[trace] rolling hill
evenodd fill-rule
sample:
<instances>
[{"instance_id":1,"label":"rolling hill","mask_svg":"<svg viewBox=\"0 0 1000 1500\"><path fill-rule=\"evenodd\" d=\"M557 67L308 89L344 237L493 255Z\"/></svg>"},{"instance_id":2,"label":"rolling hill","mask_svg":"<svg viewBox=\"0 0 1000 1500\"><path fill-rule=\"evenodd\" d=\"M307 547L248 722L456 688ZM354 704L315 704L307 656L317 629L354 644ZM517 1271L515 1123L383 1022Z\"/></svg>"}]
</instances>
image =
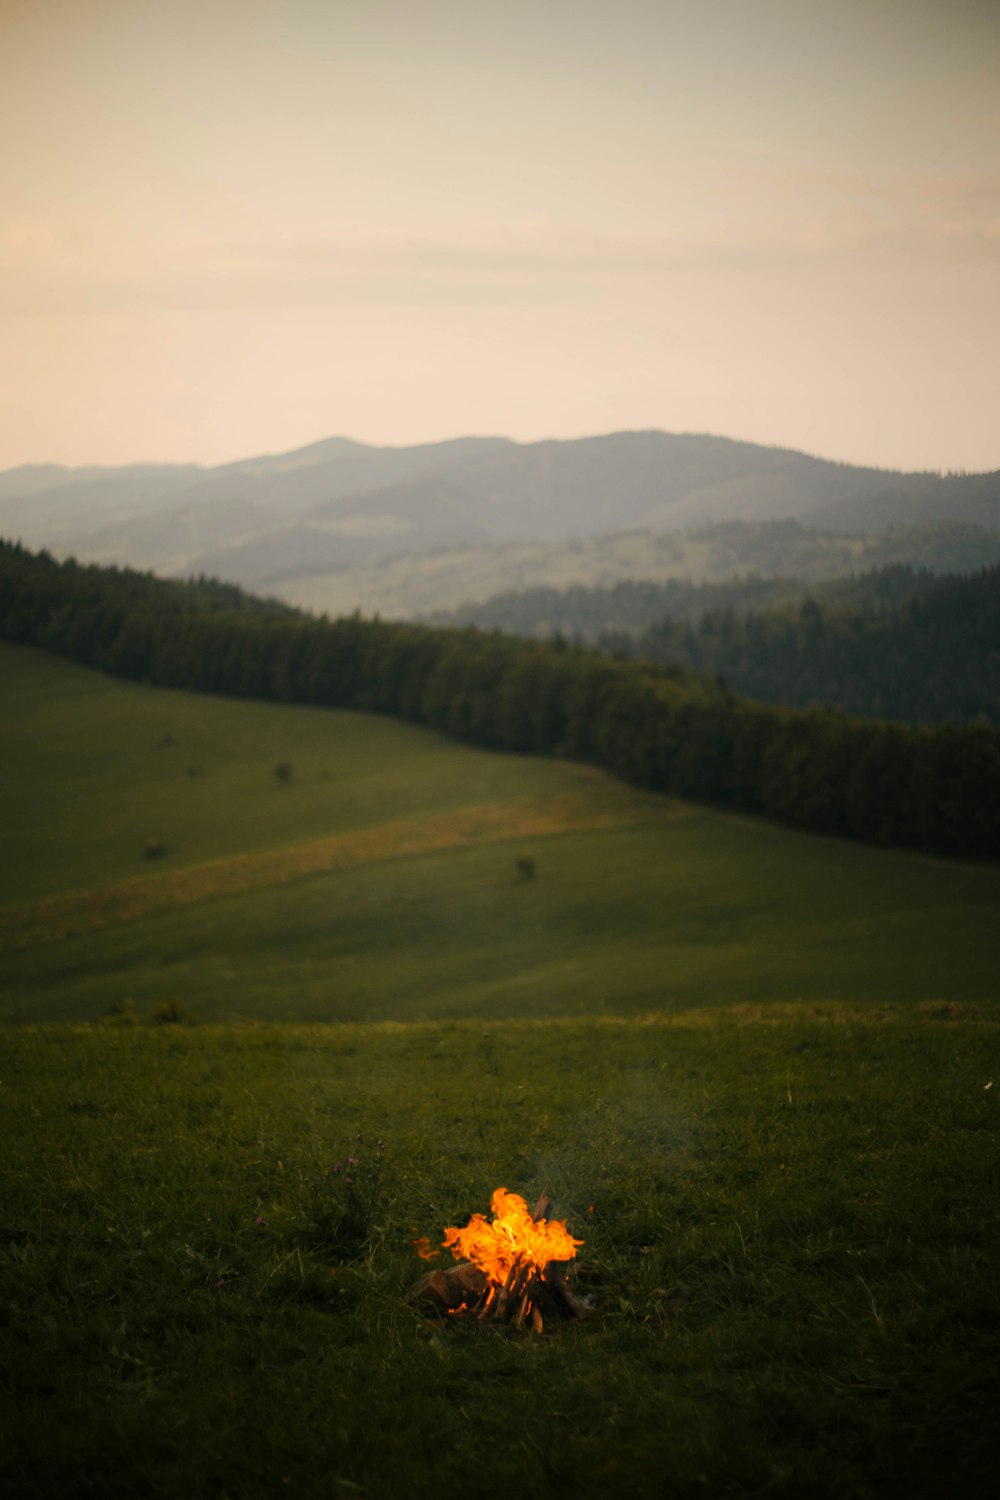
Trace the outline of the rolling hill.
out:
<instances>
[{"instance_id":1,"label":"rolling hill","mask_svg":"<svg viewBox=\"0 0 1000 1500\"><path fill-rule=\"evenodd\" d=\"M2 1382L10 1415L4 1474L18 1497L262 1494L332 1495L446 1495L771 1494L783 1496L990 1494L997 1335L996 1233L997 868L864 848L638 793L580 765L470 750L385 718L172 692L118 681L27 649L0 647L5 734L0 741L0 955L4 1056L0 1095ZM591 1302L586 1316L532 1331L421 1315L404 1292L440 1253L444 1224L463 1224L501 1183L534 1199L548 1186L580 1247L574 1280ZM166 852L143 857L151 833Z\"/></svg>"},{"instance_id":2,"label":"rolling hill","mask_svg":"<svg viewBox=\"0 0 1000 1500\"><path fill-rule=\"evenodd\" d=\"M0 749L0 816L6 846L0 888L0 971L10 1019L89 1019L130 997L144 1010L172 996L203 1018L350 1020L507 1016L624 1015L758 1001L848 1000L869 1005L898 1000L977 1002L994 996L1000 934L992 917L1000 897L1000 871L809 836L636 791L587 766L472 749L379 716L214 698L124 683L31 650L0 647L5 732ZM518 874L518 858L535 860L534 879ZM150 839L166 851L149 859Z\"/></svg>"},{"instance_id":3,"label":"rolling hill","mask_svg":"<svg viewBox=\"0 0 1000 1500\"><path fill-rule=\"evenodd\" d=\"M793 520L833 532L863 535L916 524L969 524L1000 532L1000 489L996 475L949 476L911 475L834 463L797 452L710 436L639 431L568 440L518 444L504 438L468 438L403 448L375 447L336 437L285 454L261 456L213 468L143 465L105 472L40 466L0 474L0 534L64 555L191 575L209 573L299 599L305 586L315 607L326 608L325 595L345 586L354 603L368 607L379 582L356 575L388 567L397 573L433 554L475 573L480 562L467 563L469 549L492 561L490 592L514 586L522 549L541 548L562 569L578 549L622 533L636 536L630 577L656 574L656 542L662 535L736 520L747 525ZM420 585L400 603L404 613L419 609ZM467 595L435 600L454 607Z\"/></svg>"}]
</instances>

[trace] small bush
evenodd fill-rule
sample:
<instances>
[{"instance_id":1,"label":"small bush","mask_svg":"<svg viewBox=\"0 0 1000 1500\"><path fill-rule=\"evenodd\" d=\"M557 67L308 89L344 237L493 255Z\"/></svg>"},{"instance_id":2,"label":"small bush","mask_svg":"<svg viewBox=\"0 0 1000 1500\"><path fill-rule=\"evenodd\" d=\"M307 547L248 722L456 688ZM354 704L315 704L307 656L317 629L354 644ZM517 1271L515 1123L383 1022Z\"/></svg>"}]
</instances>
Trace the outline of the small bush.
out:
<instances>
[{"instance_id":1,"label":"small bush","mask_svg":"<svg viewBox=\"0 0 1000 1500\"><path fill-rule=\"evenodd\" d=\"M382 1167L385 1143L379 1139L367 1160L363 1161L351 1155L336 1163L311 1190L309 1204L296 1226L297 1239L319 1259L331 1263L344 1263L359 1259L372 1244L378 1232L376 1226L383 1214L381 1191Z\"/></svg>"},{"instance_id":2,"label":"small bush","mask_svg":"<svg viewBox=\"0 0 1000 1500\"><path fill-rule=\"evenodd\" d=\"M175 998L171 997L157 1004L150 1013L150 1024L159 1026L177 1024L189 1025L194 1023L195 1017Z\"/></svg>"},{"instance_id":3,"label":"small bush","mask_svg":"<svg viewBox=\"0 0 1000 1500\"><path fill-rule=\"evenodd\" d=\"M531 880L535 877L536 869L535 860L530 857L518 857L515 862L515 866L519 877L523 880Z\"/></svg>"},{"instance_id":4,"label":"small bush","mask_svg":"<svg viewBox=\"0 0 1000 1500\"><path fill-rule=\"evenodd\" d=\"M283 784L288 784L292 781L293 768L292 764L288 762L280 762L274 768L274 776L277 781Z\"/></svg>"},{"instance_id":5,"label":"small bush","mask_svg":"<svg viewBox=\"0 0 1000 1500\"><path fill-rule=\"evenodd\" d=\"M166 846L160 838L151 837L146 840L143 851L143 857L146 859L156 859L164 857L166 853Z\"/></svg>"}]
</instances>

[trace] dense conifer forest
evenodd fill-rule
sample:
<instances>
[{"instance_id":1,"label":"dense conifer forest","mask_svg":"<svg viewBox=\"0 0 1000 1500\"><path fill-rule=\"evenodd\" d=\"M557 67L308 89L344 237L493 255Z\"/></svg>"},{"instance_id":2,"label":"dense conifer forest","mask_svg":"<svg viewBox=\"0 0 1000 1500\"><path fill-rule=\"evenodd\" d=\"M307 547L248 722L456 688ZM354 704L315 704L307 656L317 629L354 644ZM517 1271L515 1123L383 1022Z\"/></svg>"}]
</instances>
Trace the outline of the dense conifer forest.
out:
<instances>
[{"instance_id":1,"label":"dense conifer forest","mask_svg":"<svg viewBox=\"0 0 1000 1500\"><path fill-rule=\"evenodd\" d=\"M896 563L854 575L810 582L790 577L737 576L721 582L627 581L604 587L535 588L505 595L437 619L435 623L469 623L542 639L558 634L587 641L615 655L632 656L722 677L736 691L769 703L838 709L848 713L913 723L970 722L1000 723L1000 564L959 577Z\"/></svg>"},{"instance_id":2,"label":"dense conifer forest","mask_svg":"<svg viewBox=\"0 0 1000 1500\"><path fill-rule=\"evenodd\" d=\"M426 616L428 625L474 626L544 639L556 634L595 643L605 637L638 636L667 617L693 624L716 610L757 611L800 603L806 596L823 603L844 608L882 609L934 586L940 576L925 569L896 563L852 575L813 580L783 571L734 573L725 579L698 580L676 575L665 580L627 579L606 585L536 586L500 593L481 603Z\"/></svg>"},{"instance_id":3,"label":"dense conifer forest","mask_svg":"<svg viewBox=\"0 0 1000 1500\"><path fill-rule=\"evenodd\" d=\"M333 621L305 616L205 579L179 584L121 569L82 566L0 543L0 637L18 644L37 646L133 680L223 694L393 714L472 743L513 752L560 755L598 764L636 786L764 816L810 831L944 853L983 856L1000 854L1000 732L990 727L906 727L824 711L777 708L737 697L722 683L675 666L613 657L561 641L526 641L471 629L450 631L352 617Z\"/></svg>"},{"instance_id":4,"label":"dense conifer forest","mask_svg":"<svg viewBox=\"0 0 1000 1500\"><path fill-rule=\"evenodd\" d=\"M858 608L807 597L791 605L741 612L730 605L705 612L695 624L668 616L632 637L608 632L599 643L607 649L722 676L737 691L765 702L804 707L819 705L854 714L913 723L973 722L1000 724L1000 567L994 566L967 577L917 578L906 568L873 575L871 582L887 584ZM895 594L891 574L901 574ZM905 592L906 574L914 586Z\"/></svg>"}]
</instances>

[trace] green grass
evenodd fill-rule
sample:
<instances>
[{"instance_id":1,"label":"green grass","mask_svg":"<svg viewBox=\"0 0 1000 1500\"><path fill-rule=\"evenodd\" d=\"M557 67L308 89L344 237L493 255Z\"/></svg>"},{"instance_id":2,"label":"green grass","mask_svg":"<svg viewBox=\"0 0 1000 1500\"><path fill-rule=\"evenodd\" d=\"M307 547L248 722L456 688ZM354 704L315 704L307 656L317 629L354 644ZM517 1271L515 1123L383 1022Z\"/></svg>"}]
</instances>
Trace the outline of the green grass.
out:
<instances>
[{"instance_id":1,"label":"green grass","mask_svg":"<svg viewBox=\"0 0 1000 1500\"><path fill-rule=\"evenodd\" d=\"M976 1004L995 998L1000 959L1000 871L818 838L639 794L583 766L474 751L389 720L164 692L121 683L33 652L0 650L6 717L0 757L6 910L0 914L0 973L7 1018L86 1020L131 997L143 1014L173 996L203 1019L353 1020L625 1014L747 1002L942 1000ZM322 839L340 839L341 867L294 872ZM488 809L495 821L474 837L462 831L472 808ZM126 921L115 904L123 892L152 909ZM144 839L155 833L169 848L165 860L143 860ZM514 861L524 854L536 859L536 879L519 881ZM399 830L417 830L409 854L394 858ZM295 767L290 786L274 780L273 766L286 759ZM539 832L518 834L520 815L536 818ZM254 889L237 889L251 860Z\"/></svg>"},{"instance_id":2,"label":"green grass","mask_svg":"<svg viewBox=\"0 0 1000 1500\"><path fill-rule=\"evenodd\" d=\"M0 684L4 729L0 745L0 814L5 856L0 866L0 906L31 901L57 892L100 886L151 872L142 855L148 838L159 838L167 847L166 868L186 867L223 856L295 845L326 834L345 833L404 818L487 804L536 801L594 784L593 772L550 761L481 753L391 719L156 689L121 681L42 653L0 643ZM283 761L292 765L292 781L286 786L273 773Z\"/></svg>"},{"instance_id":3,"label":"green grass","mask_svg":"<svg viewBox=\"0 0 1000 1500\"><path fill-rule=\"evenodd\" d=\"M0 648L5 733L0 741L0 984L10 1025L0 1028L0 1495L235 1500L275 1497L813 1496L850 1500L994 1493L1000 1335L998 1170L1000 871L819 839L638 794L583 767L474 752L392 721L162 692L112 681L41 655ZM411 1243L484 1209L499 1184L532 1198L547 1185L583 1245L579 1278L596 1302L590 1316L534 1336L431 1323L403 1303L422 1266ZM172 996L202 1024L191 1027L92 1024L129 999L145 1021ZM149 837L167 845L164 859L142 858ZM357 1157L352 1187L332 1167ZM535 859L535 879L518 879L519 857Z\"/></svg>"},{"instance_id":4,"label":"green grass","mask_svg":"<svg viewBox=\"0 0 1000 1500\"><path fill-rule=\"evenodd\" d=\"M983 1496L993 1492L1000 1311L995 1265L998 1226L997 1018L832 1007L701 1013L668 1019L308 1027L8 1028L0 1076L0 1163L4 1184L0 1287L6 1485L17 1496L634 1495ZM422 1269L410 1242L484 1209L500 1183L531 1198L547 1184L583 1245L580 1272L597 1305L587 1319L548 1328L541 1338L431 1323L403 1305L404 1290ZM331 1170L350 1153L359 1159L353 1188Z\"/></svg>"}]
</instances>

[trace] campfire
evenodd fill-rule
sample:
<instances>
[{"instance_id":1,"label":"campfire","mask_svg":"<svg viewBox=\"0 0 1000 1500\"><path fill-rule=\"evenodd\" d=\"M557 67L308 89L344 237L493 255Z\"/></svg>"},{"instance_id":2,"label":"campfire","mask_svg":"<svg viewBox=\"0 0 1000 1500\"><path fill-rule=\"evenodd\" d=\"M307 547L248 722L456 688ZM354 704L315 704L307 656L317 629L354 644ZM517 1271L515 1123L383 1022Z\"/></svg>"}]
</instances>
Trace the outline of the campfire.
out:
<instances>
[{"instance_id":1,"label":"campfire","mask_svg":"<svg viewBox=\"0 0 1000 1500\"><path fill-rule=\"evenodd\" d=\"M466 1228L446 1227L441 1248L449 1249L459 1264L447 1271L434 1270L410 1287L409 1300L429 1310L482 1322L512 1323L517 1329L529 1324L537 1334L542 1332L546 1315L575 1316L586 1310L588 1304L574 1293L567 1281L568 1267L582 1241L571 1237L564 1221L549 1219L552 1203L545 1192L531 1213L524 1198L501 1187L491 1195L492 1222L481 1214L473 1214Z\"/></svg>"}]
</instances>

